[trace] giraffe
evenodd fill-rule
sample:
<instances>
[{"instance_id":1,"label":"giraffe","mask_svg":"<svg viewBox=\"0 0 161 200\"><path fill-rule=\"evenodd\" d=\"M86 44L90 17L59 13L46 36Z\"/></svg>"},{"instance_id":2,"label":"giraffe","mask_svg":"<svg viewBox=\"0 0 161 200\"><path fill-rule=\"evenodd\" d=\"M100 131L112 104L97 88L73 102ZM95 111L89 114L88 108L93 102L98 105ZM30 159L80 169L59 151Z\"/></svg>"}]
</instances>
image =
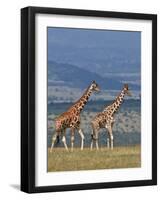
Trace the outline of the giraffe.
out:
<instances>
[{"instance_id":1,"label":"giraffe","mask_svg":"<svg viewBox=\"0 0 161 200\"><path fill-rule=\"evenodd\" d=\"M92 92L98 91L100 90L98 85L94 80L85 91L81 98L74 103L67 111L63 113L58 117L56 118L55 123L55 133L52 138L52 142L50 150L51 153L56 141L57 139L58 141L59 136L62 136L62 141L66 150L68 150L67 144L66 143L65 132L67 128L70 128L71 130L71 149L73 152L74 140L75 130L78 130L79 135L80 133L81 141L81 150L83 150L84 140L84 135L82 130L80 127L80 114L87 102Z\"/></svg>"},{"instance_id":2,"label":"giraffe","mask_svg":"<svg viewBox=\"0 0 161 200\"><path fill-rule=\"evenodd\" d=\"M109 105L101 112L97 114L91 122L92 129L91 140L91 151L93 147L93 143L95 139L96 147L97 151L99 149L98 142L98 134L100 129L102 128L106 128L107 132L109 135L109 139L107 139L107 145L108 149L110 146L112 150L113 148L113 135L112 130L114 122L115 122L114 115L119 108L123 102L123 97L124 99L125 94L129 96L131 96L131 94L129 91L128 84L124 84L122 91L120 93L113 102L113 103Z\"/></svg>"}]
</instances>

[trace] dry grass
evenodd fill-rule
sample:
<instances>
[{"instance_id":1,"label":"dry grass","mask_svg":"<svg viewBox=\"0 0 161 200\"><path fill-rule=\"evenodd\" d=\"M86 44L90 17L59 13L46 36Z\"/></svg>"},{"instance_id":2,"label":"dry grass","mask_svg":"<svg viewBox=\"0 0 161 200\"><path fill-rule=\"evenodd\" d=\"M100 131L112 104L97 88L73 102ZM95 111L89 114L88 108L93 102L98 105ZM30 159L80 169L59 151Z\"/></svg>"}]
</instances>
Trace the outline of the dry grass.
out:
<instances>
[{"instance_id":1,"label":"dry grass","mask_svg":"<svg viewBox=\"0 0 161 200\"><path fill-rule=\"evenodd\" d=\"M51 154L48 149L48 172L59 171L64 171L85 170L104 169L125 168L130 168L141 167L141 152L140 145L135 146L121 147L116 147L112 150L108 150L107 148L102 148L98 151L94 149L94 150L90 151L90 148L85 148L82 152L79 148L75 148L73 152L68 152L63 148L54 148L53 152Z\"/></svg>"}]
</instances>

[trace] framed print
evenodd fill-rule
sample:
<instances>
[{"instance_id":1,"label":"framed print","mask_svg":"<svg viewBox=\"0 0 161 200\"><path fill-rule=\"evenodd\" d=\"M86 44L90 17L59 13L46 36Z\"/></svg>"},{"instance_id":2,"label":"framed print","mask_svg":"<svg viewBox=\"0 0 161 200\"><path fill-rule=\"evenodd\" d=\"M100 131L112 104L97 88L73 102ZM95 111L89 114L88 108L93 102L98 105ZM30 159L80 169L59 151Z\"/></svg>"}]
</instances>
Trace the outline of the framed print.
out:
<instances>
[{"instance_id":1,"label":"framed print","mask_svg":"<svg viewBox=\"0 0 161 200\"><path fill-rule=\"evenodd\" d=\"M53 8L31 7L21 9L21 190L29 193L108 188L153 185L157 185L157 16L153 14L144 14L98 11Z\"/></svg>"}]
</instances>

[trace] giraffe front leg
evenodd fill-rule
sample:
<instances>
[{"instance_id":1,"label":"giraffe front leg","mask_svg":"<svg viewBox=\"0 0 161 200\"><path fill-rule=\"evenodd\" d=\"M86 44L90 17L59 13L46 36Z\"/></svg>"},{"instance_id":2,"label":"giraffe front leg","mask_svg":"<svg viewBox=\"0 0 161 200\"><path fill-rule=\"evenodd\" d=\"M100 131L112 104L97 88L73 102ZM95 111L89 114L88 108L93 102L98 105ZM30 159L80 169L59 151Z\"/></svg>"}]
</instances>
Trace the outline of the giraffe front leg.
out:
<instances>
[{"instance_id":1,"label":"giraffe front leg","mask_svg":"<svg viewBox=\"0 0 161 200\"><path fill-rule=\"evenodd\" d=\"M83 150L84 144L84 138L85 140L83 132L80 128L78 131L81 137L81 150Z\"/></svg>"},{"instance_id":2,"label":"giraffe front leg","mask_svg":"<svg viewBox=\"0 0 161 200\"><path fill-rule=\"evenodd\" d=\"M106 125L106 127L109 133L109 140L107 139L108 140L107 143L107 148L108 146L111 147L112 150L113 148L113 139L112 126L110 125Z\"/></svg>"},{"instance_id":3,"label":"giraffe front leg","mask_svg":"<svg viewBox=\"0 0 161 200\"><path fill-rule=\"evenodd\" d=\"M58 133L54 134L52 138L52 142L50 150L50 152L51 154L54 147L54 145L57 139L57 134Z\"/></svg>"},{"instance_id":4,"label":"giraffe front leg","mask_svg":"<svg viewBox=\"0 0 161 200\"><path fill-rule=\"evenodd\" d=\"M113 143L114 139L112 131L115 120L113 118L113 121L112 121L110 130L111 132L110 131L111 135L110 133L111 141L111 149L113 149L114 144Z\"/></svg>"},{"instance_id":5,"label":"giraffe front leg","mask_svg":"<svg viewBox=\"0 0 161 200\"><path fill-rule=\"evenodd\" d=\"M74 128L71 128L71 150L73 153L74 143L74 136L75 132Z\"/></svg>"},{"instance_id":6,"label":"giraffe front leg","mask_svg":"<svg viewBox=\"0 0 161 200\"><path fill-rule=\"evenodd\" d=\"M68 151L68 148L66 142L65 134L65 130L64 129L63 134L62 141L66 150Z\"/></svg>"},{"instance_id":7,"label":"giraffe front leg","mask_svg":"<svg viewBox=\"0 0 161 200\"><path fill-rule=\"evenodd\" d=\"M113 134L110 135L111 145L111 150L113 150Z\"/></svg>"},{"instance_id":8,"label":"giraffe front leg","mask_svg":"<svg viewBox=\"0 0 161 200\"><path fill-rule=\"evenodd\" d=\"M62 138L62 141L66 150L68 151L68 146L67 148L66 139L64 135Z\"/></svg>"},{"instance_id":9,"label":"giraffe front leg","mask_svg":"<svg viewBox=\"0 0 161 200\"><path fill-rule=\"evenodd\" d=\"M107 137L107 147L109 150L110 146L109 137L108 139Z\"/></svg>"}]
</instances>

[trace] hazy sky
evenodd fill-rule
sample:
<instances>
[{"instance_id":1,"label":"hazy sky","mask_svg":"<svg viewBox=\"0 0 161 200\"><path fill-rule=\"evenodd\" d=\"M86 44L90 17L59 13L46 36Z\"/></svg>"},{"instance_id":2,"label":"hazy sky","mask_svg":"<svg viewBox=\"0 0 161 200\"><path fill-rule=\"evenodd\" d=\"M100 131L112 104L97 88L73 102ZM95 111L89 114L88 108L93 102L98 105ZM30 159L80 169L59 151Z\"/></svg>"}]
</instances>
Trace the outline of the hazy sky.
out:
<instances>
[{"instance_id":1,"label":"hazy sky","mask_svg":"<svg viewBox=\"0 0 161 200\"><path fill-rule=\"evenodd\" d=\"M52 61L74 64L86 68L86 63L102 65L106 63L115 67L122 67L123 65L127 65L131 67L139 69L140 67L141 38L141 33L139 32L112 31L107 30L85 29L60 28L48 28L48 60L54 60Z\"/></svg>"},{"instance_id":2,"label":"hazy sky","mask_svg":"<svg viewBox=\"0 0 161 200\"><path fill-rule=\"evenodd\" d=\"M64 46L64 45L76 47L108 47L108 45L115 47L122 46L139 49L140 47L140 32L135 32L115 31L110 31L91 29L93 30L87 29L80 29L60 28L48 28L48 40L50 47L55 44L57 45Z\"/></svg>"}]
</instances>

